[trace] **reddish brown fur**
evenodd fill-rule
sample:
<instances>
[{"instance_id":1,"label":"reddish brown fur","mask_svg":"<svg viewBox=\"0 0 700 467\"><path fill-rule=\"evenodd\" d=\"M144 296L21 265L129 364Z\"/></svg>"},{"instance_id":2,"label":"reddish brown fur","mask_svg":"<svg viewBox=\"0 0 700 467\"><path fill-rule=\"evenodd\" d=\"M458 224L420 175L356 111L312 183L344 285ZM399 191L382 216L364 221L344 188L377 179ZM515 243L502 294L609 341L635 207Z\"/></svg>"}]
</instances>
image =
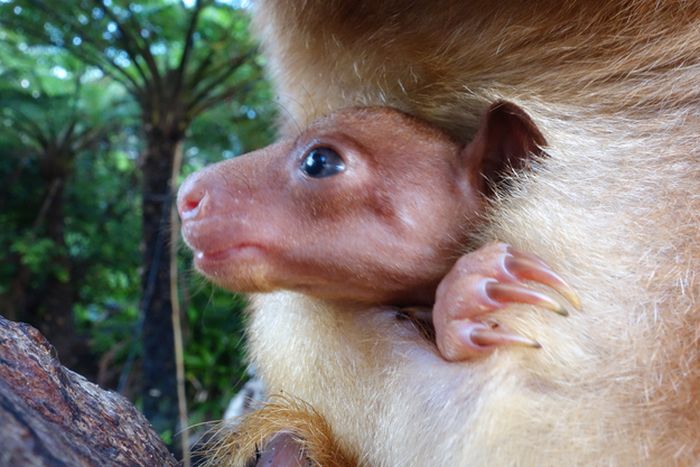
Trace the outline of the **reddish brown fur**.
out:
<instances>
[{"instance_id":1,"label":"reddish brown fur","mask_svg":"<svg viewBox=\"0 0 700 467\"><path fill-rule=\"evenodd\" d=\"M427 3L398 0L382 2L309 1L284 4L278 2L262 3L257 7L261 33L275 39L266 42L285 108L295 118L308 119L340 106L378 104L392 105L446 128L464 141L486 104L485 95L505 95L566 105L578 110L587 109L591 116L613 113L651 113L697 100L699 91L691 84L696 76L698 3L694 1L660 3L648 0L599 2L532 1L525 5L516 1L501 2L440 0ZM286 119L285 131L293 131L294 120ZM466 111L464 101L474 103Z\"/></svg>"}]
</instances>

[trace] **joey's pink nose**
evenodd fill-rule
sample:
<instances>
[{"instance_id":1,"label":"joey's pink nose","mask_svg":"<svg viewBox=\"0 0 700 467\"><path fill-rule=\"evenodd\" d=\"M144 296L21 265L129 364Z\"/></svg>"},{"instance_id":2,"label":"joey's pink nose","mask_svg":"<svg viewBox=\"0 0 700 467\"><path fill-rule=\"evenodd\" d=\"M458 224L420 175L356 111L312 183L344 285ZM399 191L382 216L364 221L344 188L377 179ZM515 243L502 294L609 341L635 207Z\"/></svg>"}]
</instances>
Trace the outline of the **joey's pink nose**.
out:
<instances>
[{"instance_id":1,"label":"joey's pink nose","mask_svg":"<svg viewBox=\"0 0 700 467\"><path fill-rule=\"evenodd\" d=\"M208 191L205 180L201 177L199 173L195 173L187 178L178 191L177 204L179 214L182 220L185 220L197 217L205 204L208 196Z\"/></svg>"}]
</instances>

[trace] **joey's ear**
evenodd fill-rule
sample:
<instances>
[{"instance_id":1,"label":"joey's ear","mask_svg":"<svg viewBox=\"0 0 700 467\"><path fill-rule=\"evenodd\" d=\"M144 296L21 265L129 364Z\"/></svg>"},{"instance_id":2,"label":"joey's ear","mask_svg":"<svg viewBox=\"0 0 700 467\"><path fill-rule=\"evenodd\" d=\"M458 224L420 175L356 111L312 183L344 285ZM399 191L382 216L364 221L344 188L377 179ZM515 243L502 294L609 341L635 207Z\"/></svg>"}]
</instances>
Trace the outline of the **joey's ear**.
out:
<instances>
[{"instance_id":1,"label":"joey's ear","mask_svg":"<svg viewBox=\"0 0 700 467\"><path fill-rule=\"evenodd\" d=\"M503 101L498 101L489 107L482 120L476 135L473 140L463 151L463 157L470 176L477 189L487 195L491 194L493 188L499 185L505 173L510 169L517 171L526 168L533 157L541 156L545 152L541 149L546 143L544 137L534 123L522 109L514 104Z\"/></svg>"}]
</instances>

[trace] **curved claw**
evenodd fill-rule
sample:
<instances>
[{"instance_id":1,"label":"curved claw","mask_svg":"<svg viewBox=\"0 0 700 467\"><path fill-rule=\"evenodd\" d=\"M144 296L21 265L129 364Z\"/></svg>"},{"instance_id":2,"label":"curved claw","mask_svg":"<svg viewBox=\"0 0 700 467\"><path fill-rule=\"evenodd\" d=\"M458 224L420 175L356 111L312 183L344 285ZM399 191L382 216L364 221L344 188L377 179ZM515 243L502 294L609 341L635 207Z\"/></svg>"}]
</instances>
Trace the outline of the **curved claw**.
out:
<instances>
[{"instance_id":1,"label":"curved claw","mask_svg":"<svg viewBox=\"0 0 700 467\"><path fill-rule=\"evenodd\" d=\"M570 286L557 274L546 265L543 261L538 258L531 255L513 251L510 256L506 258L505 265L509 272L521 280L530 280L541 283L552 288L569 301L575 309L581 310L581 302L578 296Z\"/></svg>"},{"instance_id":2,"label":"curved claw","mask_svg":"<svg viewBox=\"0 0 700 467\"><path fill-rule=\"evenodd\" d=\"M563 316L568 316L567 310L559 303L547 295L524 286L515 284L508 284L500 283L494 280L489 280L485 285L485 290L490 299L499 303L516 302L529 304L542 307Z\"/></svg>"},{"instance_id":3,"label":"curved claw","mask_svg":"<svg viewBox=\"0 0 700 467\"><path fill-rule=\"evenodd\" d=\"M479 347L488 347L509 345L510 346L521 346L533 348L542 348L539 343L529 338L506 332L495 330L488 327L475 326L470 328L467 338L475 345Z\"/></svg>"}]
</instances>

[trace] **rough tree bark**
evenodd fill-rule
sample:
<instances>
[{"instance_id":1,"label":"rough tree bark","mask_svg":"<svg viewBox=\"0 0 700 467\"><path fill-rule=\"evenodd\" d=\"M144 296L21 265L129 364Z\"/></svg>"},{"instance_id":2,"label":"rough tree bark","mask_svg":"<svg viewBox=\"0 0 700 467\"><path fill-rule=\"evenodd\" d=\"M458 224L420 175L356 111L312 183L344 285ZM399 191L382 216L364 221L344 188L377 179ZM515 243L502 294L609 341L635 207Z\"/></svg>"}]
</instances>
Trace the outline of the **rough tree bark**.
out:
<instances>
[{"instance_id":1,"label":"rough tree bark","mask_svg":"<svg viewBox=\"0 0 700 467\"><path fill-rule=\"evenodd\" d=\"M174 466L178 464L144 418L131 403L116 393L105 391L73 372L61 366L55 355L55 350L37 330L25 324L11 322L0 316L0 428L0 465L35 466Z\"/></svg>"}]
</instances>

